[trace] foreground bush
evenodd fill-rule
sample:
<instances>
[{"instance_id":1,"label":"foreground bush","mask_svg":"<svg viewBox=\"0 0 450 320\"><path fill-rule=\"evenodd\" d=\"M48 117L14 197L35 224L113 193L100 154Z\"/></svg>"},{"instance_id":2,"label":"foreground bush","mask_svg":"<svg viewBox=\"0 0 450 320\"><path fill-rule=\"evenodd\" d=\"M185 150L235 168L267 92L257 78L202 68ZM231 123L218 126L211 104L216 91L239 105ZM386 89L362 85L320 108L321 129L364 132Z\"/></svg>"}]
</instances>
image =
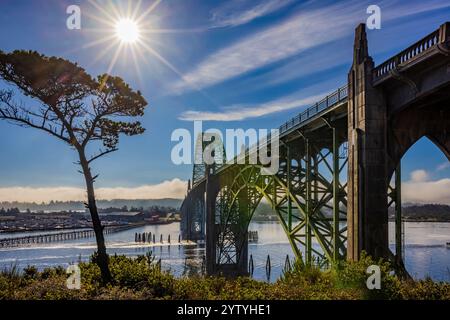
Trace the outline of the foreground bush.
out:
<instances>
[{"instance_id":1,"label":"foreground bush","mask_svg":"<svg viewBox=\"0 0 450 320\"><path fill-rule=\"evenodd\" d=\"M432 280L411 281L401 280L394 275L388 264L381 261L375 262L369 257L363 256L359 262L346 262L332 270L324 271L314 267L306 268L298 265L276 282L271 284L244 277L232 280L219 277L190 277L176 278L168 272L161 271L151 255L134 259L123 256L110 256L110 266L113 282L105 287L101 285L101 273L94 261L80 264L82 280L81 290L69 290L66 286L67 276L63 268L46 269L40 272L32 265L21 272L14 268L0 272L0 299L81 299L211 299L229 299L233 300L248 299L395 299L450 299L450 284L433 282ZM368 290L366 286L366 268L373 264L379 265L382 272L381 290Z\"/></svg>"}]
</instances>

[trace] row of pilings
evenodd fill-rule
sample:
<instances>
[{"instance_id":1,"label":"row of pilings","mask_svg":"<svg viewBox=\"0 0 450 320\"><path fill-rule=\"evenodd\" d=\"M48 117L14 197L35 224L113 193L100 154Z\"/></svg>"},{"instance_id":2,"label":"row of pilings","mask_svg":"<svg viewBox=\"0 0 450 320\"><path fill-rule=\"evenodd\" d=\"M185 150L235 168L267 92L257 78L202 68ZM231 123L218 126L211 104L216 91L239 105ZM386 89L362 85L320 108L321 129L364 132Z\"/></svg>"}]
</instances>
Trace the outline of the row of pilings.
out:
<instances>
[{"instance_id":1,"label":"row of pilings","mask_svg":"<svg viewBox=\"0 0 450 320\"><path fill-rule=\"evenodd\" d=\"M272 269L272 264L270 255L267 255L266 261L265 264L265 270L266 278L268 282L270 281ZM289 257L289 255L286 255L285 261L283 269L282 268L283 273L286 273L291 271L293 267L292 263ZM252 278L254 272L255 266L253 256L251 253L248 264L248 273Z\"/></svg>"},{"instance_id":2,"label":"row of pilings","mask_svg":"<svg viewBox=\"0 0 450 320\"><path fill-rule=\"evenodd\" d=\"M135 242L138 243L156 243L157 238L156 234L155 234L151 232L145 233L135 233ZM161 234L159 237L159 243L164 243L164 236ZM171 238L170 234L169 234L166 239L167 239L167 243L170 244L171 242ZM181 243L181 235L179 235L178 238L178 243Z\"/></svg>"},{"instance_id":3,"label":"row of pilings","mask_svg":"<svg viewBox=\"0 0 450 320\"><path fill-rule=\"evenodd\" d=\"M77 230L77 231L42 234L20 237L14 237L10 238L0 239L0 248L14 247L30 245L35 244L45 244L64 241L95 237L95 232L92 230ZM124 230L121 228L108 227L104 229L104 234L108 234L119 231Z\"/></svg>"}]
</instances>

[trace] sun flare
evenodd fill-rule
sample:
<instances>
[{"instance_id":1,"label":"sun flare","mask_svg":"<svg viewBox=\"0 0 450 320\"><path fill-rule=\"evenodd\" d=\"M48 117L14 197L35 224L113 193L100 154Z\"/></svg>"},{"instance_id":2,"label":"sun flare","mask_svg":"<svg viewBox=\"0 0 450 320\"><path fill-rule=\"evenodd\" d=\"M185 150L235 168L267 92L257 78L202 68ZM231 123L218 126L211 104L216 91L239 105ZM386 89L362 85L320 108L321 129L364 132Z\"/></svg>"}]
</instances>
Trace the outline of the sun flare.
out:
<instances>
[{"instance_id":1,"label":"sun flare","mask_svg":"<svg viewBox=\"0 0 450 320\"><path fill-rule=\"evenodd\" d=\"M130 43L135 43L139 38L140 33L138 24L134 21L130 19L126 18L119 20L116 25L115 31L117 36L122 42L132 44Z\"/></svg>"},{"instance_id":2,"label":"sun flare","mask_svg":"<svg viewBox=\"0 0 450 320\"><path fill-rule=\"evenodd\" d=\"M184 33L188 31L181 29L159 29L154 27L158 25L158 19L154 13L154 11L163 0L152 0L151 4L145 8L141 6L143 1L129 0L118 1L88 0L94 11L88 11L84 14L90 18L93 23L92 27L83 29L95 36L95 39L85 44L82 48L85 49L93 47L99 48L97 53L90 63L90 67L106 57L111 57L106 73L110 75L119 60L132 63L140 82L142 82L142 62L148 63L149 57L154 58L171 70L181 78L184 79L184 75L161 54L157 51L155 43L161 45L157 40L157 34L178 33ZM105 6L104 2L109 2Z\"/></svg>"}]
</instances>

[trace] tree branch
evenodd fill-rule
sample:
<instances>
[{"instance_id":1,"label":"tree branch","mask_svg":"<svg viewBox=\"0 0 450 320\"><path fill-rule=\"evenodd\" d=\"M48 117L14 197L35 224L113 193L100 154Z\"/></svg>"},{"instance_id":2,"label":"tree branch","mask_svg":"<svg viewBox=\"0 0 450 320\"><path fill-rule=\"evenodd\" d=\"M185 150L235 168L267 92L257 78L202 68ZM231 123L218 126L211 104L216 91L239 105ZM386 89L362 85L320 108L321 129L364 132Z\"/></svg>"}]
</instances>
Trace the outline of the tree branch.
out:
<instances>
[{"instance_id":1,"label":"tree branch","mask_svg":"<svg viewBox=\"0 0 450 320\"><path fill-rule=\"evenodd\" d=\"M100 152L98 155L94 156L90 159L88 161L89 164L99 158L107 154L114 152L118 150L118 148L113 148L111 149L110 149Z\"/></svg>"},{"instance_id":2,"label":"tree branch","mask_svg":"<svg viewBox=\"0 0 450 320\"><path fill-rule=\"evenodd\" d=\"M23 111L23 108L19 108L19 107L12 104L9 98L0 97L0 102L4 103L8 108L7 110L0 108L0 119L15 122L20 125L34 128L39 129L48 133L64 141L65 142L70 144L70 140L64 136L57 133L49 127L45 126L46 120L43 121L42 125L38 125L33 122L30 117L24 116L19 115L19 109ZM24 114L27 114L26 110Z\"/></svg>"}]
</instances>

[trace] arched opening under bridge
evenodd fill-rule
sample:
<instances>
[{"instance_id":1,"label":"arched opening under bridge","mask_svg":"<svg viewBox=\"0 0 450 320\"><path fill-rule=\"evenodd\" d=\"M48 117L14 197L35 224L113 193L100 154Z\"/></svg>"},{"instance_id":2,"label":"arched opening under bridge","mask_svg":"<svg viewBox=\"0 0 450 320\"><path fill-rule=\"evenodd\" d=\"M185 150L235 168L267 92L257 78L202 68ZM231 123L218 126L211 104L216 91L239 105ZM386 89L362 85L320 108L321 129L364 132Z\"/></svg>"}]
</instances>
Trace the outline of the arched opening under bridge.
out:
<instances>
[{"instance_id":1,"label":"arched opening under bridge","mask_svg":"<svg viewBox=\"0 0 450 320\"><path fill-rule=\"evenodd\" d=\"M392 252L397 255L401 249L400 255L403 259L406 269L411 276L418 279L429 277L435 280L444 281L450 281L450 245L446 245L450 242L450 161L440 145L423 135L411 145L403 154L400 162L402 175L401 184L401 226L396 231L395 214L395 202L389 209L389 245ZM390 183L394 184L395 173ZM402 245L396 245L399 239Z\"/></svg>"}]
</instances>

